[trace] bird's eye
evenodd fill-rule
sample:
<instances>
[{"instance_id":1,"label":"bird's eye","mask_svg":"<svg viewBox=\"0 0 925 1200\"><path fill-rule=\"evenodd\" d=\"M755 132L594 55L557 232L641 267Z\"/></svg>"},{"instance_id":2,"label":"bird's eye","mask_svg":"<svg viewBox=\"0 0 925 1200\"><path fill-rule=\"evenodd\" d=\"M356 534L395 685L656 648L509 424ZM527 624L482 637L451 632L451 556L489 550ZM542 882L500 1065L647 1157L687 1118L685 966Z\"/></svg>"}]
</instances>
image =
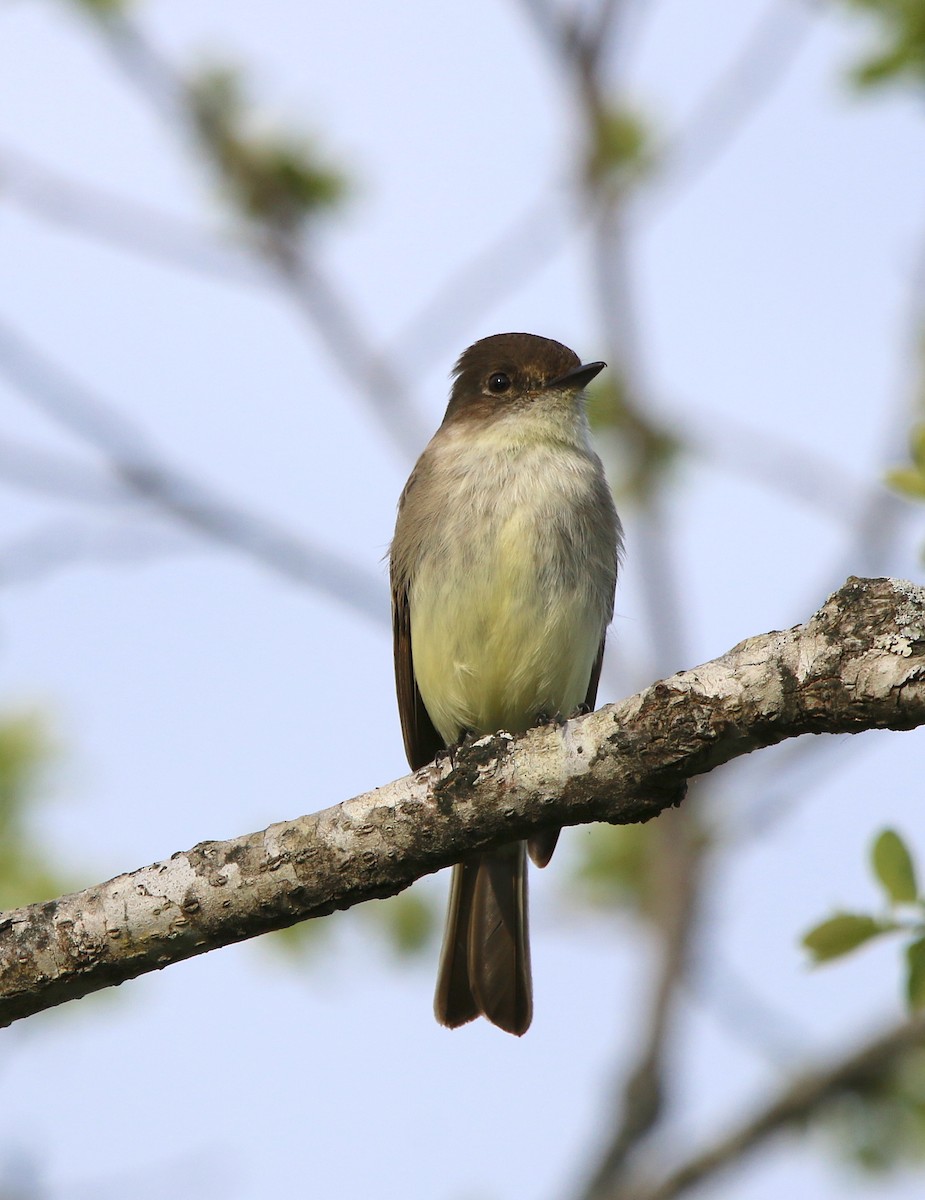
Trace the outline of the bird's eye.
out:
<instances>
[{"instance_id":1,"label":"bird's eye","mask_svg":"<svg viewBox=\"0 0 925 1200\"><path fill-rule=\"evenodd\" d=\"M511 386L511 379L505 372L495 372L489 377L488 384L489 390L493 393L502 393L508 390Z\"/></svg>"}]
</instances>

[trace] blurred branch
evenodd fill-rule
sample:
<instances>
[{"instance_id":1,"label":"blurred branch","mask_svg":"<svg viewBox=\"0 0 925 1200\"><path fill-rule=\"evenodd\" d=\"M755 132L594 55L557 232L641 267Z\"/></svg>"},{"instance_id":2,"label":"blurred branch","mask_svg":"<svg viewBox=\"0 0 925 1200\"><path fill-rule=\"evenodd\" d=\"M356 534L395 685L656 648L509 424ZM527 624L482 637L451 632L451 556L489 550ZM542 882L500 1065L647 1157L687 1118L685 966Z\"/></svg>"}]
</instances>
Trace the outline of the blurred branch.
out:
<instances>
[{"instance_id":1,"label":"blurred branch","mask_svg":"<svg viewBox=\"0 0 925 1200\"><path fill-rule=\"evenodd\" d=\"M814 1071L805 1073L711 1145L665 1176L660 1182L611 1193L612 1200L671 1200L719 1173L737 1165L771 1138L803 1123L833 1101L848 1093L865 1092L891 1074L912 1049L925 1043L925 1018L919 1016L905 1022L865 1044L854 1052Z\"/></svg>"},{"instance_id":2,"label":"blurred branch","mask_svg":"<svg viewBox=\"0 0 925 1200\"><path fill-rule=\"evenodd\" d=\"M289 238L272 237L267 240L266 257L276 268L279 279L295 308L323 338L329 352L345 374L359 387L360 393L395 442L413 461L426 444L430 435L419 412L412 407L403 382L386 354L375 350L368 341L342 292L314 260L301 253Z\"/></svg>"},{"instance_id":3,"label":"blurred branch","mask_svg":"<svg viewBox=\"0 0 925 1200\"><path fill-rule=\"evenodd\" d=\"M604 43L576 58L579 73L577 87L584 100L586 125L591 152L585 177L586 199L592 215L591 273L599 319L607 340L607 354L618 382L622 420L619 434L635 470L639 524L637 550L653 674L675 669L684 661L685 617L665 522L660 482L669 456L652 452L659 443L659 431L643 399L646 389L641 342L629 258L625 212L626 202L635 183L633 156L641 154L641 142L625 162L620 153L610 159L597 148L607 145L607 129L623 106L606 98L600 76ZM662 1116L667 1093L668 1051L675 1007L686 973L698 917L702 859L696 804L690 803L677 813L665 814L655 831L657 846L650 863L651 893L659 898L654 914L660 937L646 1005L646 1024L635 1063L623 1074L613 1131L591 1174L583 1196L596 1200L622 1175L635 1146L653 1130Z\"/></svg>"},{"instance_id":4,"label":"blurred branch","mask_svg":"<svg viewBox=\"0 0 925 1200\"><path fill-rule=\"evenodd\" d=\"M708 955L703 954L688 980L688 990L694 1002L709 1010L713 1019L723 1032L735 1036L741 1044L777 1070L786 1064L794 1064L806 1061L812 1043L809 1031L800 1025L791 1014L772 1004L741 974L725 961L719 948L711 942Z\"/></svg>"},{"instance_id":5,"label":"blurred branch","mask_svg":"<svg viewBox=\"0 0 925 1200\"><path fill-rule=\"evenodd\" d=\"M330 278L289 239L259 237L240 247L210 244L209 235L190 224L150 208L71 181L8 148L0 154L0 180L7 195L37 215L147 257L238 283L270 283L274 277L323 341L339 367L383 417L391 435L408 455L415 455L427 439L423 420L409 408L407 389L392 364L405 359L406 341L414 353L432 355L441 327L466 321L466 310L484 310L486 279L499 296L526 280L549 259L559 240L550 229L549 204L544 195L527 216L450 280L399 337L391 355L373 350L348 302ZM710 143L709 158L725 145L729 130L719 137L710 129L721 125L725 105L734 125L752 110L741 89L753 89L772 72L770 64L754 74L754 60L770 45L778 62L783 35L792 24L785 5L771 4L735 67L710 92L677 145ZM96 21L124 74L147 93L161 116L190 130L192 122L186 84L125 15L103 9ZM626 4L604 0L582 26L558 17L553 6L530 0L528 9L547 37L587 77L595 72ZM263 256L263 266L248 260L247 253ZM604 109L600 99L594 99L598 117Z\"/></svg>"},{"instance_id":6,"label":"blurred branch","mask_svg":"<svg viewBox=\"0 0 925 1200\"><path fill-rule=\"evenodd\" d=\"M894 397L882 420L880 462L889 462L897 453L909 420L910 397L921 404L925 391L925 340L925 235L920 235L909 274L896 384L892 391ZM847 570L879 573L895 558L895 542L912 514L908 505L884 486L873 486L860 491L852 506L853 520L849 544L836 561L827 568L814 587L817 592ZM777 755L773 771L765 782L750 786L751 807L739 825L741 841L764 836L771 827L794 810L798 800L814 784L829 774L830 747L794 743Z\"/></svg>"},{"instance_id":7,"label":"blurred branch","mask_svg":"<svg viewBox=\"0 0 925 1200\"><path fill-rule=\"evenodd\" d=\"M579 42L591 46L622 48L626 40L624 26L634 0L597 0L596 6L590 13L577 15L576 22Z\"/></svg>"},{"instance_id":8,"label":"blurred branch","mask_svg":"<svg viewBox=\"0 0 925 1200\"><path fill-rule=\"evenodd\" d=\"M585 206L591 222L590 267L596 307L616 385L619 423L609 430L627 459L643 527L637 539L653 674L667 663L672 671L683 661L684 614L664 523L660 482L670 457L662 432L651 418L644 399L646 388L626 234L626 204L643 177L647 151L645 130L621 96L617 81L606 80L604 66L611 48L609 38L572 31L568 38L562 37L556 50L569 73L583 113L586 146L582 178ZM660 937L638 1057L617 1088L621 1094L614 1128L582 1195L595 1200L623 1174L625 1164L637 1144L653 1130L662 1115L666 1091L667 1053L677 998L685 976L698 913L702 858L695 806L689 803L679 812L666 815L655 830L657 849L651 858L652 894L659 896L655 916ZM609 33L613 9L601 28Z\"/></svg>"},{"instance_id":9,"label":"blurred branch","mask_svg":"<svg viewBox=\"0 0 925 1200\"><path fill-rule=\"evenodd\" d=\"M0 439L0 479L13 486L39 492L57 498L84 503L111 505L131 499L131 493L115 480L80 463L7 439Z\"/></svg>"},{"instance_id":10,"label":"blurred branch","mask_svg":"<svg viewBox=\"0 0 925 1200\"><path fill-rule=\"evenodd\" d=\"M398 370L372 345L346 297L314 257L309 256L302 240L296 237L296 227L283 220L281 207L261 211L244 205L234 170L241 159L231 152L233 131L222 123L194 86L183 80L145 37L140 27L122 14L105 16L96 22L104 41L127 78L147 95L162 118L207 149L213 169L237 200L236 213L256 234L254 245L298 310L321 340L340 371L350 380L389 436L406 457L416 457L429 435ZM244 153L243 140L235 148Z\"/></svg>"},{"instance_id":11,"label":"blurred branch","mask_svg":"<svg viewBox=\"0 0 925 1200\"><path fill-rule=\"evenodd\" d=\"M773 2L765 11L731 69L712 88L670 150L661 176L673 198L717 161L780 85L810 29L809 16ZM665 896L676 919L661 926L662 938L645 1047L623 1085L622 1117L608 1140L585 1194L600 1199L618 1191L630 1153L655 1126L662 1108L665 1075L664 1048L669 1029L667 1014L672 990L685 981L685 967L695 926L682 905L697 910L699 840L689 837L679 843L689 848L690 859L683 868L668 835L662 852L675 860L677 883L670 883ZM622 364L624 390L631 412L637 414L643 431L649 425L638 333L634 327L630 270L626 240L626 182L619 175L610 181L588 174L589 203L596 209L592 266L602 324L611 337L610 361ZM883 563L885 532L894 527L900 508L883 488L856 487L833 471L806 470L806 455L792 454L787 447L769 448L765 438L760 453L752 456L753 473L787 494L838 515L842 521L860 517L863 524L855 548L876 547ZM677 639L677 604L670 602L675 593L664 530L648 530L638 540L646 599L647 621L659 654L665 654L664 635ZM600 51L590 67L585 62L577 88L584 99L587 127L592 138L608 105L600 85ZM715 428L700 444L713 457L741 466L746 455L735 453L743 441L741 429L717 449ZM661 211L665 195L656 183L652 206L636 214L644 220ZM791 757L803 761L813 756L818 747L799 741L790 747ZM645 519L651 523L651 497L643 494ZM682 835L684 816L695 811L687 805L674 835ZM776 755L773 779L779 779L779 759ZM682 951L681 938L688 940L687 954Z\"/></svg>"},{"instance_id":12,"label":"blurred branch","mask_svg":"<svg viewBox=\"0 0 925 1200\"><path fill-rule=\"evenodd\" d=\"M669 139L666 151L659 155L662 166L650 207L644 211L644 220L661 214L666 203L676 199L718 162L779 88L814 24L817 13L815 6L786 0L770 0L731 65L711 86L683 127Z\"/></svg>"},{"instance_id":13,"label":"blurred branch","mask_svg":"<svg viewBox=\"0 0 925 1200\"><path fill-rule=\"evenodd\" d=\"M664 1098L665 1059L677 991L685 977L692 933L698 917L699 884L704 855L690 842L697 837L697 826L687 807L662 814L653 860L653 876L649 889L658 907L654 914L661 938L658 964L651 986L651 995L641 1008L647 1015L647 1025L635 1064L626 1074L618 1104L619 1118L585 1188L580 1193L582 1200L601 1200L610 1195L621 1177L630 1153L641 1139L651 1131L661 1115Z\"/></svg>"},{"instance_id":14,"label":"blurred branch","mask_svg":"<svg viewBox=\"0 0 925 1200\"><path fill-rule=\"evenodd\" d=\"M295 536L272 521L249 512L166 462L150 447L143 433L123 416L54 365L5 321L0 320L0 374L4 374L36 407L103 453L115 481L175 518L215 540L244 553L292 581L306 585L382 625L389 620L385 587L372 575L337 554Z\"/></svg>"},{"instance_id":15,"label":"blurred branch","mask_svg":"<svg viewBox=\"0 0 925 1200\"><path fill-rule=\"evenodd\" d=\"M614 99L615 82L603 80L607 41L582 40L573 27L564 29L546 6L529 5L537 24L570 73L583 109L588 151L584 185L593 228L591 266L601 326L610 342L606 354L617 375L623 424L612 432L624 443L620 451L642 471L635 494L646 526L637 541L653 660L674 666L683 661L682 608L657 486L669 456L650 454L658 433L652 418L636 320L627 234L629 201L639 186L644 141L630 129L619 139L621 114L629 112L623 100ZM647 1026L639 1056L622 1085L621 1113L583 1195L598 1200L617 1191L631 1153L652 1132L662 1113L667 1073L666 1055L673 1005L686 978L698 913L704 839L698 835L695 807L689 806L659 829L660 857L672 867L658 876L664 884L659 929L661 936ZM675 195L719 158L784 78L810 26L807 17L775 2L766 9L731 69L715 83L681 135L675 138L663 175ZM793 485L800 478L799 459L781 451L769 466L767 445L763 444L758 459L764 479L798 497L844 516L858 512L858 493L847 484L826 491L814 471L812 485ZM741 457L727 449L726 462L741 462ZM702 442L716 456L714 436ZM834 471L822 481L831 486ZM849 507L835 507L850 497Z\"/></svg>"},{"instance_id":16,"label":"blurred branch","mask_svg":"<svg viewBox=\"0 0 925 1200\"><path fill-rule=\"evenodd\" d=\"M283 288L303 316L324 326L325 333L347 364L357 360L369 373L363 387L396 395L395 383L388 371L382 376L379 362L414 362L415 370L438 357L441 345L450 345L452 334L542 268L573 232L564 219L565 196L557 195L554 181L495 239L448 277L393 338L386 355L367 360L367 345L359 339L351 312L326 275L302 259L292 260L287 246L273 251L279 262L275 268L266 261L266 242L224 240L226 235L175 217L153 207L69 178L8 147L0 147L0 200L14 203L28 214L95 241L163 265L187 270L231 284Z\"/></svg>"},{"instance_id":17,"label":"blurred branch","mask_svg":"<svg viewBox=\"0 0 925 1200\"><path fill-rule=\"evenodd\" d=\"M309 262L301 249L279 245L279 239L253 238L241 246L212 244L208 232L156 210L66 178L7 148L0 153L0 180L6 196L38 216L148 258L242 284L280 284L313 329L320 334L338 366L384 414L407 454L416 454L427 438L423 423L417 416L408 432L408 391L391 364L406 361L404 351L433 356L443 328L466 323L468 313L485 311L487 286L498 298L525 281L549 259L566 232L553 230L548 189L517 223L446 282L397 338L390 355L372 349L347 301L316 262ZM729 77L713 88L684 133L674 140L679 147L708 144L707 160L712 161L757 102L744 103L740 88L753 88L772 71L768 65L756 77L751 74L752 59L764 51L765 35L772 49L781 41L780 32L793 24L784 5L772 3ZM187 127L191 121L183 82L125 17L111 17L100 23L120 65L132 82L147 89L161 115ZM603 47L625 4L604 2L583 30L566 26L548 5L529 3L535 22L548 31L566 29L569 54L587 62L590 47ZM725 104L732 126L719 136L714 127L721 126ZM669 156L666 178L671 182L676 177ZM248 259L248 254L265 258L262 266ZM693 152L678 149L685 163Z\"/></svg>"},{"instance_id":18,"label":"blurred branch","mask_svg":"<svg viewBox=\"0 0 925 1200\"><path fill-rule=\"evenodd\" d=\"M666 202L676 198L718 161L781 85L811 29L818 10L815 5L784 0L770 0L729 67L711 85L684 125L656 153L660 167L648 206L641 211L642 219L648 221L660 215ZM543 0L523 0L523 6L557 60L570 72L579 89L588 129L592 134L614 106L604 87L604 66L613 44L615 27L626 6L626 0L603 0L585 27Z\"/></svg>"},{"instance_id":19,"label":"blurred branch","mask_svg":"<svg viewBox=\"0 0 925 1200\"><path fill-rule=\"evenodd\" d=\"M248 260L248 246L223 245L208 231L152 207L69 178L8 147L0 147L0 200L11 201L30 214L97 241L144 257L152 261L193 271L227 281L249 285L271 283L269 270Z\"/></svg>"},{"instance_id":20,"label":"blurred branch","mask_svg":"<svg viewBox=\"0 0 925 1200\"><path fill-rule=\"evenodd\" d=\"M782 497L802 504L852 528L859 509L884 490L881 485L873 485L852 474L813 448L808 448L769 429L756 428L726 412L697 412L688 408L675 410L673 416L663 412L662 420L679 429L683 445L702 459L728 473L765 487Z\"/></svg>"},{"instance_id":21,"label":"blurred branch","mask_svg":"<svg viewBox=\"0 0 925 1200\"><path fill-rule=\"evenodd\" d=\"M470 256L464 264L448 275L391 340L392 360L417 364L434 360L442 345L450 345L459 329L477 318L483 318L486 310L522 284L549 262L574 231L565 220L566 198L560 183L550 179L535 199L493 240Z\"/></svg>"},{"instance_id":22,"label":"blurred branch","mask_svg":"<svg viewBox=\"0 0 925 1200\"><path fill-rule=\"evenodd\" d=\"M557 55L572 48L575 27L570 18L560 14L555 4L547 0L521 0L521 4L535 28Z\"/></svg>"},{"instance_id":23,"label":"blurred branch","mask_svg":"<svg viewBox=\"0 0 925 1200\"><path fill-rule=\"evenodd\" d=\"M63 568L92 562L109 564L141 561L154 557L191 550L191 542L164 530L148 529L133 522L100 528L62 521L49 523L21 537L0 546L0 586L33 582Z\"/></svg>"},{"instance_id":24,"label":"blurred branch","mask_svg":"<svg viewBox=\"0 0 925 1200\"><path fill-rule=\"evenodd\" d=\"M925 723L925 589L901 580L849 580L805 625L748 639L719 659L655 684L635 697L560 726L542 726L516 739L502 732L466 745L422 771L329 809L233 841L202 843L191 851L60 900L9 912L0 919L0 1025L217 947L401 891L417 878L476 852L550 827L600 821L636 823L680 802L688 779L740 755L804 733L849 733L874 728L908 729Z\"/></svg>"}]
</instances>

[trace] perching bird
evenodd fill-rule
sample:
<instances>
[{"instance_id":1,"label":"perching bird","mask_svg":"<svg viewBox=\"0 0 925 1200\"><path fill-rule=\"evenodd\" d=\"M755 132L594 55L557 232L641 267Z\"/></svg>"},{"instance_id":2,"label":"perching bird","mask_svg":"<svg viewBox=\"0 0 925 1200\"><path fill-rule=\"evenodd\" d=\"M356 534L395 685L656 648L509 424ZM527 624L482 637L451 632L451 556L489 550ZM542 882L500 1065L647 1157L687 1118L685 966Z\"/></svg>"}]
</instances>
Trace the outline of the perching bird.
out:
<instances>
[{"instance_id":1,"label":"perching bird","mask_svg":"<svg viewBox=\"0 0 925 1200\"><path fill-rule=\"evenodd\" d=\"M606 631L612 616L621 527L600 460L590 446L583 390L606 364L582 364L573 351L555 341L519 332L482 338L460 355L445 419L419 459L401 495L390 556L396 684L406 755L415 770L469 734L482 735L503 729L517 735L538 723L595 705ZM455 866L435 1000L437 1021L454 1028L480 1015L511 1033L523 1035L532 1019L532 987L527 921L526 848L539 867L550 861L559 830L550 830L523 841L480 853Z\"/></svg>"}]
</instances>

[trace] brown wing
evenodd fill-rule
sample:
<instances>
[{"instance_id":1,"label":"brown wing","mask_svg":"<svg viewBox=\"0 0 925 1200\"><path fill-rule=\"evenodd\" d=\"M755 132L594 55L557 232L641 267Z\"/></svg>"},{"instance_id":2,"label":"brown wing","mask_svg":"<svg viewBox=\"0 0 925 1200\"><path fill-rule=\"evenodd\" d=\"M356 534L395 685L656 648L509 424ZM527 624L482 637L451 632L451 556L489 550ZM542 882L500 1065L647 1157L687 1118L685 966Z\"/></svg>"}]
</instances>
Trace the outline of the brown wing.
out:
<instances>
[{"instance_id":1,"label":"brown wing","mask_svg":"<svg viewBox=\"0 0 925 1200\"><path fill-rule=\"evenodd\" d=\"M588 712L594 712L602 667L606 637L606 633L602 637L598 653L591 672L585 702L585 707Z\"/></svg>"},{"instance_id":2,"label":"brown wing","mask_svg":"<svg viewBox=\"0 0 925 1200\"><path fill-rule=\"evenodd\" d=\"M394 658L397 698L406 756L413 771L432 762L439 750L444 749L444 743L431 722L416 683L413 664L409 607L406 587L398 586L393 589L392 598Z\"/></svg>"}]
</instances>

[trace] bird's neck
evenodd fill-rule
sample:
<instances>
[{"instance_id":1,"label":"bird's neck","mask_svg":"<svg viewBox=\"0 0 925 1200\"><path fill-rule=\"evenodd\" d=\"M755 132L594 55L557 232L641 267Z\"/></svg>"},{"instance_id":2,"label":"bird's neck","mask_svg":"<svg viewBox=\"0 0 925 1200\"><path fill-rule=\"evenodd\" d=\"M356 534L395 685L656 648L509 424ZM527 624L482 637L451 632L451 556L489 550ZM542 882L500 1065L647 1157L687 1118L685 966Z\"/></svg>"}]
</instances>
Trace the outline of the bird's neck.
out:
<instances>
[{"instance_id":1,"label":"bird's neck","mask_svg":"<svg viewBox=\"0 0 925 1200\"><path fill-rule=\"evenodd\" d=\"M456 453L515 455L525 450L564 449L585 454L591 452L589 428L583 407L570 404L537 404L528 409L494 413L488 418L476 420L458 420L444 425L436 437Z\"/></svg>"}]
</instances>

